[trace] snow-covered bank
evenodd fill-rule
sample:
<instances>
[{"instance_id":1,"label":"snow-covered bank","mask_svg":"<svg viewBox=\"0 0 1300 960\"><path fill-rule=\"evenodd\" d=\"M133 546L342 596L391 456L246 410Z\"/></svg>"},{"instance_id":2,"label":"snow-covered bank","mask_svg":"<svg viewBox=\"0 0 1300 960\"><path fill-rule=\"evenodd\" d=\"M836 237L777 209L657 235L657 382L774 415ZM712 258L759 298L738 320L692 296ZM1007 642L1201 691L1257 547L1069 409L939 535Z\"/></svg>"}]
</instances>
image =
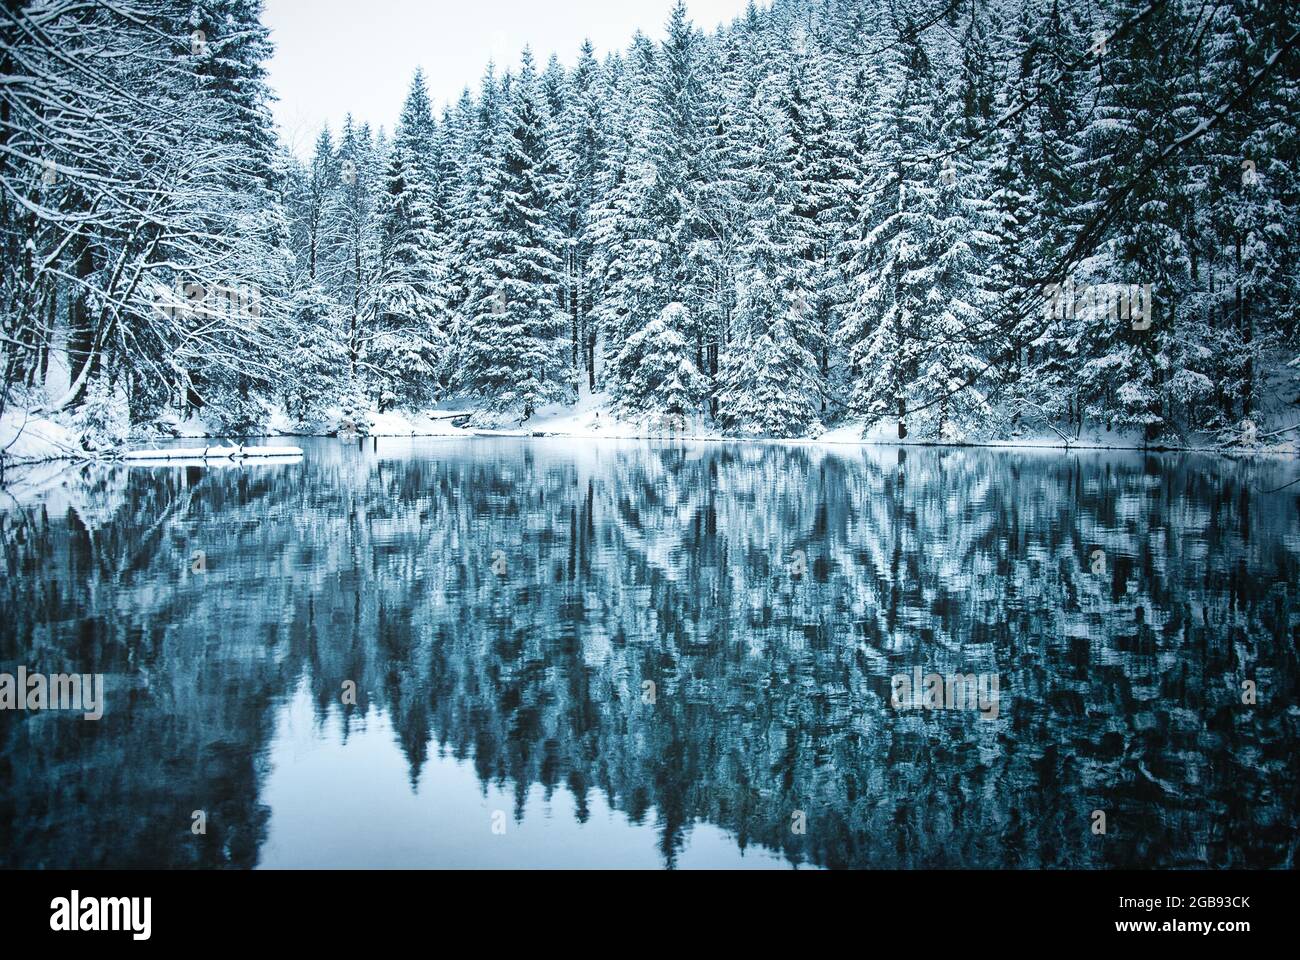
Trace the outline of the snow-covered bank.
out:
<instances>
[{"instance_id":1,"label":"snow-covered bank","mask_svg":"<svg viewBox=\"0 0 1300 960\"><path fill-rule=\"evenodd\" d=\"M1300 424L1274 418L1258 428L1259 442L1247 445L1224 443L1209 435L1190 438L1185 443L1154 446L1142 442L1140 432L1093 428L1071 438L1047 427L1016 437L972 438L958 442L946 443L914 437L899 441L895 421L884 421L867 428L863 420L845 420L828 429L818 426L809 436L782 438L731 435L699 420L681 425L652 421L628 421L612 414L605 394L584 395L575 405L553 404L542 407L528 422L491 429L472 425L477 412L472 405L458 400L444 409L415 412L391 411L371 414L368 436L389 437L541 436L580 439L628 439L797 444L879 445L888 446L972 446L1002 448L1057 450L1160 450L1219 453L1227 455L1294 455L1300 452ZM335 435L336 428L310 435Z\"/></svg>"},{"instance_id":2,"label":"snow-covered bank","mask_svg":"<svg viewBox=\"0 0 1300 960\"><path fill-rule=\"evenodd\" d=\"M133 462L165 463L169 458L183 458L185 463L203 463L205 447L169 447L167 441L272 439L297 437L384 438L559 437L577 440L628 439L775 444L918 446L972 446L1015 449L1068 450L1164 450L1213 453L1235 456L1293 456L1300 452L1300 431L1292 423L1261 426L1255 445L1226 445L1209 436L1191 438L1184 444L1144 445L1137 433L1097 429L1072 438L1046 430L1012 438L980 438L958 443L942 443L914 438L898 440L895 423L885 421L865 430L862 421L846 421L801 438L733 437L702 421L684 424L622 420L611 414L602 395L584 397L577 405L547 405L525 423L495 428L473 426L476 410L461 402L442 409L374 412L349 419L335 409L317 425L294 424L279 410L272 411L262 432L238 438L224 437L197 415L181 423L172 419L132 433L137 442L110 449L94 449L71 422L10 409L0 421L0 456L10 464L82 459L123 459ZM235 455L236 460L264 455L267 449L251 445ZM301 450L275 447L278 455L301 456ZM219 458L240 447L217 446Z\"/></svg>"},{"instance_id":3,"label":"snow-covered bank","mask_svg":"<svg viewBox=\"0 0 1300 960\"><path fill-rule=\"evenodd\" d=\"M77 431L71 426L59 420L31 413L25 410L9 407L0 419L0 459L11 462L26 463L82 458L88 456Z\"/></svg>"}]
</instances>

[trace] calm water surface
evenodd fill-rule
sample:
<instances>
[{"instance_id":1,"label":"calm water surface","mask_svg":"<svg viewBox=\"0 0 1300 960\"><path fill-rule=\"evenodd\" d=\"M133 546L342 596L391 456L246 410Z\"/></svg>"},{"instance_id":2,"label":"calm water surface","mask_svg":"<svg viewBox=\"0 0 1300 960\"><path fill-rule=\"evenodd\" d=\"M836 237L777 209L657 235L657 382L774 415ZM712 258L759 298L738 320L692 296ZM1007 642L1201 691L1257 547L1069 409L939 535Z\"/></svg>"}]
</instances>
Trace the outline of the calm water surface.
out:
<instances>
[{"instance_id":1,"label":"calm water surface","mask_svg":"<svg viewBox=\"0 0 1300 960\"><path fill-rule=\"evenodd\" d=\"M1297 848L1297 645L1300 634L1298 487L1267 493L1297 475L1294 462L1241 462L1188 455L488 439L307 441L301 464L237 468L96 466L16 475L0 498L0 671L104 673L108 697L101 721L61 712L0 712L0 866L407 867L431 866L916 867L1294 866ZM916 670L997 677L997 718L969 710L895 710L890 678ZM1243 680L1255 683L1257 704L1243 703ZM207 833L190 829L202 809Z\"/></svg>"}]
</instances>

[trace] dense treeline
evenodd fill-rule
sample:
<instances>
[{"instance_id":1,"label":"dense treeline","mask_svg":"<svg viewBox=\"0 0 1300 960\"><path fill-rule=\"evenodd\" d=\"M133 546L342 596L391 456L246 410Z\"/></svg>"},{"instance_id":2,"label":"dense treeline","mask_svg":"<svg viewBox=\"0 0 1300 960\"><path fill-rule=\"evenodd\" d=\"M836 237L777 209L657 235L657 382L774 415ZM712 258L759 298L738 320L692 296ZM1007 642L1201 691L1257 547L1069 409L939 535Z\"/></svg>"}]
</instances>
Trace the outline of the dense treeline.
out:
<instances>
[{"instance_id":1,"label":"dense treeline","mask_svg":"<svg viewBox=\"0 0 1300 960\"><path fill-rule=\"evenodd\" d=\"M132 0L111 4L49 0L0 10L0 311L4 352L4 402L18 399L45 411L76 410L81 427L111 439L124 431L125 400L137 422L155 418L164 410L206 403L233 429L264 415L260 399L284 373L279 349L294 336L278 303L292 289L292 254L282 198L287 179L270 118L263 66L271 50L257 0L225 0L196 4L179 0ZM65 356L71 388L57 397L28 393Z\"/></svg>"},{"instance_id":2,"label":"dense treeline","mask_svg":"<svg viewBox=\"0 0 1300 960\"><path fill-rule=\"evenodd\" d=\"M0 104L0 218L5 252L0 298L8 392L40 386L52 352L67 352L72 389L31 405L71 410L92 426L124 415L140 423L196 409L229 432L253 431L276 404L304 427L325 422L329 413L463 399L485 423L527 421L541 406L604 390L620 417L713 425L735 434L803 435L847 417L905 425L914 437L949 438L1115 427L1155 442L1206 430L1253 434L1251 423L1294 402L1297 343L1296 104L1300 102L1296 7L1263 0L1199 3L1188 0L780 0L706 36L678 5L660 41L642 35L602 60L587 43L572 64L490 66L476 89L439 111L417 74L392 136L353 120L322 134L306 164L274 145L261 66L269 49L256 0L134 0L110 6L51 0L4 15Z\"/></svg>"}]
</instances>

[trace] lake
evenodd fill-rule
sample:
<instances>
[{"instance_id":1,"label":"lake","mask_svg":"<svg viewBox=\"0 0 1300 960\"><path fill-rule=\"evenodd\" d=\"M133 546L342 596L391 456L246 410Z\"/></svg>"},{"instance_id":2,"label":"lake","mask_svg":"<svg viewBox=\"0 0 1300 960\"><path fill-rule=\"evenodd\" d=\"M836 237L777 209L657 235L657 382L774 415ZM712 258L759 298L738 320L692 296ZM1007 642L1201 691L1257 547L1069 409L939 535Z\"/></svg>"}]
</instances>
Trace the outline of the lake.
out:
<instances>
[{"instance_id":1,"label":"lake","mask_svg":"<svg viewBox=\"0 0 1300 960\"><path fill-rule=\"evenodd\" d=\"M236 467L68 467L14 483L1 497L0 672L103 674L103 717L56 710L0 711L0 867L662 867L822 868L1023 867L1294 867L1296 855L1300 527L1295 463L1174 454L503 438L305 440L301 463Z\"/></svg>"}]
</instances>

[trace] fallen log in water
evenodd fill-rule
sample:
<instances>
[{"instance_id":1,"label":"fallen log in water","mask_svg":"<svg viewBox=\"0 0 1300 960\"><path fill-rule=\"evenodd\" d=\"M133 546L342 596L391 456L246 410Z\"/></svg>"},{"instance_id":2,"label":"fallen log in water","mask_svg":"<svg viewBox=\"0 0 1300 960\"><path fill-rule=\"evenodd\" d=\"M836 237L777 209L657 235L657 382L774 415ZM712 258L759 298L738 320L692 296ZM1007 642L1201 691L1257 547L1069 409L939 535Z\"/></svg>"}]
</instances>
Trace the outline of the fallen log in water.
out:
<instances>
[{"instance_id":1,"label":"fallen log in water","mask_svg":"<svg viewBox=\"0 0 1300 960\"><path fill-rule=\"evenodd\" d=\"M224 458L203 459L199 458L135 459L124 462L127 467L138 469L176 468L201 467L208 471L223 470L245 470L285 465L300 465L304 462L301 456L281 456L232 459Z\"/></svg>"},{"instance_id":2,"label":"fallen log in water","mask_svg":"<svg viewBox=\"0 0 1300 960\"><path fill-rule=\"evenodd\" d=\"M239 445L223 447L220 446L127 451L121 454L122 459L130 461L217 460L232 460L301 457L302 452L301 448L292 446L257 446L247 447Z\"/></svg>"}]
</instances>

